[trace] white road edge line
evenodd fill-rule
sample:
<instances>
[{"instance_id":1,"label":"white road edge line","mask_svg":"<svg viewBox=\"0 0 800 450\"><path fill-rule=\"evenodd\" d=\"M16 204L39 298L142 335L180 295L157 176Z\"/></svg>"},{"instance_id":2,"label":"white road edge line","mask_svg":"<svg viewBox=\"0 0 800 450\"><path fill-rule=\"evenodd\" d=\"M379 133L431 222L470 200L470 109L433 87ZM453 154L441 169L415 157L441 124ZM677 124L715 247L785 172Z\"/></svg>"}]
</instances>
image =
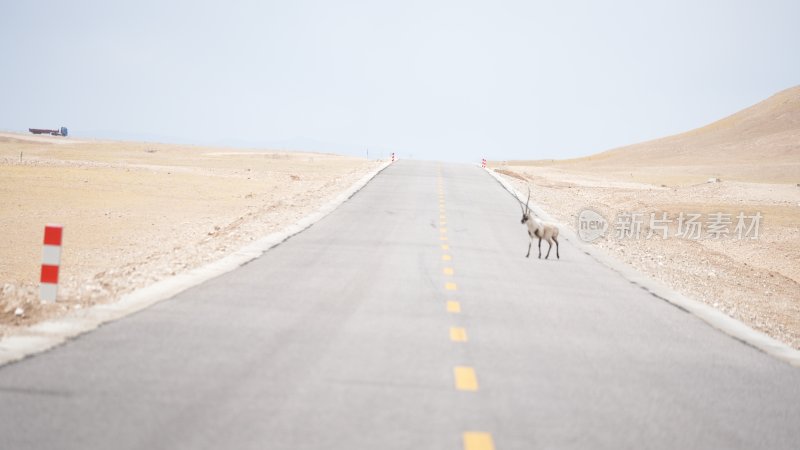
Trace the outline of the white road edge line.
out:
<instances>
[{"instance_id":1,"label":"white road edge line","mask_svg":"<svg viewBox=\"0 0 800 450\"><path fill-rule=\"evenodd\" d=\"M105 323L116 320L145 309L159 302L170 298L185 290L234 270L246 263L259 257L267 251L308 228L328 215L363 188L377 175L391 165L391 162L386 162L369 173L335 198L316 211L282 230L268 235L218 260L176 276L165 279L121 297L115 302L81 310L73 311L66 317L37 324L18 334L8 336L0 340L0 366L46 351L63 343L70 339L93 330Z\"/></svg>"},{"instance_id":2,"label":"white road edge line","mask_svg":"<svg viewBox=\"0 0 800 450\"><path fill-rule=\"evenodd\" d=\"M658 281L650 278L610 255L601 249L584 242L569 227L564 226L554 219L537 205L531 205L530 209L534 211L536 215L547 221L560 224L560 233L577 248L590 255L603 264L621 274L625 278L648 290L652 294L657 296L678 307L687 311L719 330L774 357L784 361L795 367L800 367L800 352L786 344L768 336L725 314L703 303L685 296L677 292ZM500 183L509 193L520 201L526 197L519 192L509 183L493 170L485 168L486 172Z\"/></svg>"}]
</instances>

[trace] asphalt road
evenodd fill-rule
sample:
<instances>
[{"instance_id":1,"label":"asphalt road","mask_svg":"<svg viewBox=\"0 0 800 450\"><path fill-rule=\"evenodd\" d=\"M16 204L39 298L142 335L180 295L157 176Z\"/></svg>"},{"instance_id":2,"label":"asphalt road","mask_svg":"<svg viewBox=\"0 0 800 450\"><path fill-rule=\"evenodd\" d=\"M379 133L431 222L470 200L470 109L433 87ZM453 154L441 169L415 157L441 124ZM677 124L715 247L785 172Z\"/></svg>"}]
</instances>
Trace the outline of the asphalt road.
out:
<instances>
[{"instance_id":1,"label":"asphalt road","mask_svg":"<svg viewBox=\"0 0 800 450\"><path fill-rule=\"evenodd\" d=\"M517 202L492 178L476 167L401 161L389 167L349 201L320 222L243 267L45 353L0 368L0 449L510 449L567 448L800 449L800 371L716 330L691 315L658 299L562 240L561 260L526 259L527 239Z\"/></svg>"}]
</instances>

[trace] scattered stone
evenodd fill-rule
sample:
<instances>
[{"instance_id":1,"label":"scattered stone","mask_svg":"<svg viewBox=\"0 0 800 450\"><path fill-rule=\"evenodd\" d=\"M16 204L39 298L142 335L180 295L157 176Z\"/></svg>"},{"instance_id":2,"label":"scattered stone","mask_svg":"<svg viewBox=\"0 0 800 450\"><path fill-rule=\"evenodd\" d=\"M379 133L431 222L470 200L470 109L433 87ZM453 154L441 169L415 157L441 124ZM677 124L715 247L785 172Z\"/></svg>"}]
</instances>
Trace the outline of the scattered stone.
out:
<instances>
[{"instance_id":1,"label":"scattered stone","mask_svg":"<svg viewBox=\"0 0 800 450\"><path fill-rule=\"evenodd\" d=\"M18 317L23 317L24 315L24 309L20 307L17 307L14 312L15 316Z\"/></svg>"}]
</instances>

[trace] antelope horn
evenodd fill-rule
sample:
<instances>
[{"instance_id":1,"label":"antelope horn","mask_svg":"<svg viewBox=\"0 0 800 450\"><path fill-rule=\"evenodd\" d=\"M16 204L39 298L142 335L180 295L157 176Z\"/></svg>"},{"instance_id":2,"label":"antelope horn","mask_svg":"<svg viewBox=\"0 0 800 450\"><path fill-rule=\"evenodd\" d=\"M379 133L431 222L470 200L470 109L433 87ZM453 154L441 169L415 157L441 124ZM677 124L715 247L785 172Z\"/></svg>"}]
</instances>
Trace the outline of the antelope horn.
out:
<instances>
[{"instance_id":1,"label":"antelope horn","mask_svg":"<svg viewBox=\"0 0 800 450\"><path fill-rule=\"evenodd\" d=\"M529 214L530 212L529 201L530 199L531 191L529 186L528 191L528 197L526 201L526 209Z\"/></svg>"}]
</instances>

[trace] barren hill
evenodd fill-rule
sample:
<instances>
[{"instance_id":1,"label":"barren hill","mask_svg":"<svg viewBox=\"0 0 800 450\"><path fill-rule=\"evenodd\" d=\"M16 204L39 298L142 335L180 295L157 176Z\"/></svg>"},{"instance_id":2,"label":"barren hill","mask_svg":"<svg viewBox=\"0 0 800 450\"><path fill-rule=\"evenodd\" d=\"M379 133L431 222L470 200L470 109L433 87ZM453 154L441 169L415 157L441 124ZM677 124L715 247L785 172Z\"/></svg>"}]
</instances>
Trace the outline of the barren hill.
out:
<instances>
[{"instance_id":1,"label":"barren hill","mask_svg":"<svg viewBox=\"0 0 800 450\"><path fill-rule=\"evenodd\" d=\"M708 178L715 177L730 180L778 183L800 183L800 85L778 93L755 105L706 126L680 134L611 150L584 158L548 163L527 163L533 165L546 165L568 169L594 172L601 170L610 176L654 183L680 184L704 181Z\"/></svg>"}]
</instances>

